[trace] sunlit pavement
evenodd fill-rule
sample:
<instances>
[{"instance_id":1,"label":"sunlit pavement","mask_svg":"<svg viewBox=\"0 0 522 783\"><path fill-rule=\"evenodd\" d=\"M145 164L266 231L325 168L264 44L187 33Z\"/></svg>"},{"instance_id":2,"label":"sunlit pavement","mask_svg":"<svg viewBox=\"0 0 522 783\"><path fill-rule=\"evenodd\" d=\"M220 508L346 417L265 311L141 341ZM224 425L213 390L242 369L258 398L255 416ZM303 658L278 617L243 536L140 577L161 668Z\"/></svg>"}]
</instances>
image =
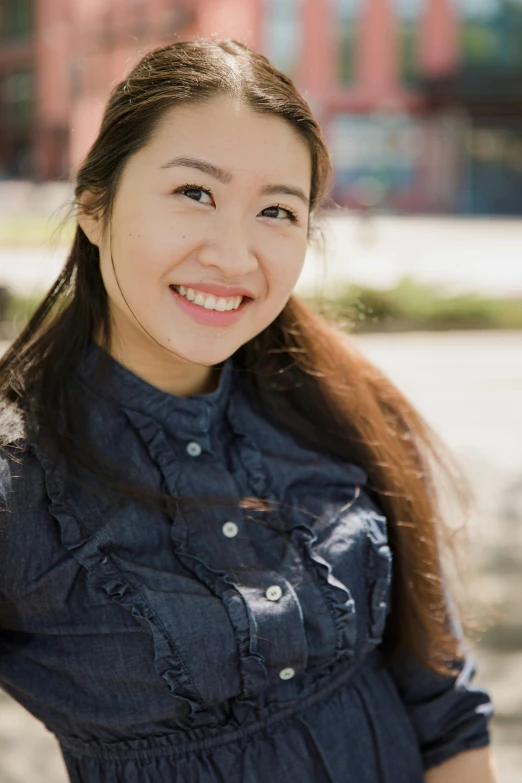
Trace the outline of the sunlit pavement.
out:
<instances>
[{"instance_id":1,"label":"sunlit pavement","mask_svg":"<svg viewBox=\"0 0 522 783\"><path fill-rule=\"evenodd\" d=\"M301 292L318 290L324 281L326 290L338 288L340 284L354 282L379 287L390 287L407 274L422 282L443 284L451 291L469 291L491 295L522 295L522 264L520 258L522 243L522 220L505 220L396 217L381 216L363 219L356 216L345 215L330 218L324 222L325 250L323 254L314 249L309 252L297 289ZM16 248L0 247L0 285L6 285L25 295L50 286L58 274L66 258L68 249L60 246L53 248L44 246L32 248Z\"/></svg>"},{"instance_id":2,"label":"sunlit pavement","mask_svg":"<svg viewBox=\"0 0 522 783\"><path fill-rule=\"evenodd\" d=\"M376 335L355 337L360 349L389 375L419 409L460 459L473 484L478 503L471 522L473 553L485 566L480 586L487 595L505 607L513 623L522 623L519 599L522 589L522 400L522 332L471 332L467 333ZM508 649L478 647L479 670L478 681L490 690L496 703L499 721L494 729L502 783L520 783L522 766L522 695L519 684L522 679L522 648L508 645ZM17 705L4 697L0 699L0 783L24 783L37 780L41 783L61 783L66 779L54 738ZM513 567L513 557L519 557L519 567Z\"/></svg>"},{"instance_id":3,"label":"sunlit pavement","mask_svg":"<svg viewBox=\"0 0 522 783\"><path fill-rule=\"evenodd\" d=\"M424 283L445 285L450 292L467 291L496 296L522 295L522 265L520 261L520 250L522 246L522 220L507 220L378 216L365 218L339 215L324 222L324 249L310 252L299 282L300 290L317 290L323 282L326 289L338 290L339 284L354 282L380 288L391 287L404 276L411 276Z\"/></svg>"}]
</instances>

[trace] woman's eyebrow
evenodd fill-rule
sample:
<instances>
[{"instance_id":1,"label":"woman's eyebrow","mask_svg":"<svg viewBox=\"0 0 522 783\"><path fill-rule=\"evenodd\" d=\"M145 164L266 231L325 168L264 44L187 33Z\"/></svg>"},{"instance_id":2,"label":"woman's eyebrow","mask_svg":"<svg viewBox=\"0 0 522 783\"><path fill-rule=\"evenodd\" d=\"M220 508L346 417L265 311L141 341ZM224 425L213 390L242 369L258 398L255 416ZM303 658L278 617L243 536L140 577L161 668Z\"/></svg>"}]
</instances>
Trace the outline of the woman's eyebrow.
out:
<instances>
[{"instance_id":1,"label":"woman's eyebrow","mask_svg":"<svg viewBox=\"0 0 522 783\"><path fill-rule=\"evenodd\" d=\"M160 168L183 167L188 167L196 169L205 173L215 178L223 184L229 184L232 180L232 174L206 161L200 159L182 156L179 156L162 165ZM309 200L304 191L299 187L282 184L271 184L263 187L260 191L261 195L273 195L281 193L287 195L292 195L300 199L307 208L309 205Z\"/></svg>"},{"instance_id":2,"label":"woman's eyebrow","mask_svg":"<svg viewBox=\"0 0 522 783\"><path fill-rule=\"evenodd\" d=\"M232 179L232 174L210 163L200 159L182 156L179 156L162 165L160 168L169 168L178 166L194 168L199 170L215 178L224 184L228 184Z\"/></svg>"},{"instance_id":3,"label":"woman's eyebrow","mask_svg":"<svg viewBox=\"0 0 522 783\"><path fill-rule=\"evenodd\" d=\"M260 190L261 195L275 195L281 193L287 195L292 195L300 199L307 208L309 205L309 199L301 188L282 184L275 184L271 185L267 185Z\"/></svg>"}]
</instances>

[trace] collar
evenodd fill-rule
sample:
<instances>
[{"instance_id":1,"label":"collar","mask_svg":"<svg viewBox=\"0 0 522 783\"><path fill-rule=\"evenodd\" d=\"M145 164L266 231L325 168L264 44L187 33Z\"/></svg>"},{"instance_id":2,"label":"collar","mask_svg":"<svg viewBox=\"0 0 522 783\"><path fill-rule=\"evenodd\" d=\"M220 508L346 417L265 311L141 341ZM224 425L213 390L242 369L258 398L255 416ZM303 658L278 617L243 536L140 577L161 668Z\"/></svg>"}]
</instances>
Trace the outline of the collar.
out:
<instances>
[{"instance_id":1,"label":"collar","mask_svg":"<svg viewBox=\"0 0 522 783\"><path fill-rule=\"evenodd\" d=\"M91 391L123 408L137 412L157 421L178 437L207 433L222 416L228 403L232 379L233 365L231 357L216 367L221 369L218 388L211 393L182 397L161 390L142 379L111 357L106 351L92 341L85 351L75 373Z\"/></svg>"}]
</instances>

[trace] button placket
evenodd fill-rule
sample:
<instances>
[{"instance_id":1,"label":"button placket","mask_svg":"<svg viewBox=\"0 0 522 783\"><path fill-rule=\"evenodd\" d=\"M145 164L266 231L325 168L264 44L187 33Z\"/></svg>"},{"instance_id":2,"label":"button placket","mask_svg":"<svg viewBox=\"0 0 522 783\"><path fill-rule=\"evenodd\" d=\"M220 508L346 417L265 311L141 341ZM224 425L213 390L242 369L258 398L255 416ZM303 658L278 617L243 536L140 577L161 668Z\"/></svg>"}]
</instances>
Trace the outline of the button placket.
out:
<instances>
[{"instance_id":1,"label":"button placket","mask_svg":"<svg viewBox=\"0 0 522 783\"><path fill-rule=\"evenodd\" d=\"M282 679L290 679L295 673L306 670L307 662L307 643L302 612L297 596L291 583L286 581L280 574L266 570L243 574L241 580L234 585L248 604L253 626L255 630L254 643L254 651L263 657L266 668L276 677ZM282 590L280 599L274 600L279 591ZM267 591L274 597L271 601L267 596Z\"/></svg>"}]
</instances>

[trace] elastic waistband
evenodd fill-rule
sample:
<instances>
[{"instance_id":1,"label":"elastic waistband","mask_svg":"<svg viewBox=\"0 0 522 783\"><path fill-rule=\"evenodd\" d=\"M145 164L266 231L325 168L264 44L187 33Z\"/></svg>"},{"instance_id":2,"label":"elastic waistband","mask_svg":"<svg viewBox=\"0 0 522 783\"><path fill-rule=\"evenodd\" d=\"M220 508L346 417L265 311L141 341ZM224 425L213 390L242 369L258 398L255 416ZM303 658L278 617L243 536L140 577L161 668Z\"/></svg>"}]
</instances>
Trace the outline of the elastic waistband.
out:
<instances>
[{"instance_id":1,"label":"elastic waistband","mask_svg":"<svg viewBox=\"0 0 522 783\"><path fill-rule=\"evenodd\" d=\"M160 736L116 741L87 741L58 734L55 734L64 754L119 761L165 756L178 756L191 752L205 750L231 743L235 741L261 732L268 727L310 707L326 698L341 686L346 685L362 670L378 668L381 659L376 648L371 653L332 678L326 685L302 699L298 699L287 706L277 706L274 712L274 705L268 705L255 721L244 727L228 730L221 727L205 727L189 730L179 729L175 732Z\"/></svg>"}]
</instances>

